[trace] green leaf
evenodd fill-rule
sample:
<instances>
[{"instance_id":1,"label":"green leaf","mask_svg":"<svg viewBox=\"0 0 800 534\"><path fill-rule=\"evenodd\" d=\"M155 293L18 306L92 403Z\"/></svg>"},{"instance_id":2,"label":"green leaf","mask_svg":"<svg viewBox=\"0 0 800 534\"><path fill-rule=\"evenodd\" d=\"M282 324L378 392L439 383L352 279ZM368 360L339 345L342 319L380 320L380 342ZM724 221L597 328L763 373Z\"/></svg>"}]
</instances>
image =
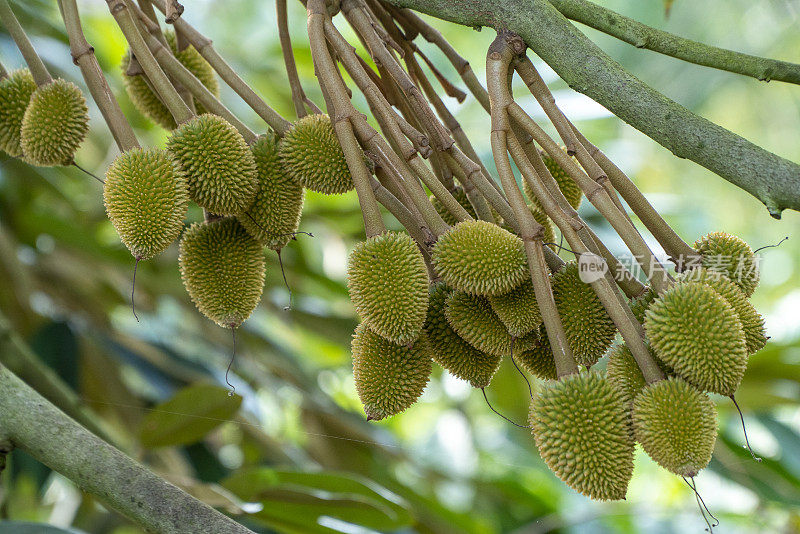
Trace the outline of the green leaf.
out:
<instances>
[{"instance_id":1,"label":"green leaf","mask_svg":"<svg viewBox=\"0 0 800 534\"><path fill-rule=\"evenodd\" d=\"M232 417L238 410L243 399L238 395L230 396L227 389L211 385L193 385L180 390L173 398L155 407L144 419L140 428L140 441L144 446L149 448L190 444L199 441L212 430Z\"/></svg>"}]
</instances>

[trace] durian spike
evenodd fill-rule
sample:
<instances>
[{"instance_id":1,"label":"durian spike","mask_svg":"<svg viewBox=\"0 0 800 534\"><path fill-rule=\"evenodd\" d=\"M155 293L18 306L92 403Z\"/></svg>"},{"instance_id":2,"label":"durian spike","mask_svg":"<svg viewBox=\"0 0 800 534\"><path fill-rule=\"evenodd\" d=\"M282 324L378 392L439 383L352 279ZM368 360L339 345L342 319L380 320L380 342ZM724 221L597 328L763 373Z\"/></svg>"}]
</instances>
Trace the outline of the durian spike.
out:
<instances>
[{"instance_id":1,"label":"durian spike","mask_svg":"<svg viewBox=\"0 0 800 534\"><path fill-rule=\"evenodd\" d=\"M736 400L734 395L730 395L730 398L739 414L742 425L746 446L752 457L755 461L760 462L762 461L762 458L755 455L749 443L748 436L747 437L746 427L742 412Z\"/></svg>"},{"instance_id":2,"label":"durian spike","mask_svg":"<svg viewBox=\"0 0 800 534\"><path fill-rule=\"evenodd\" d=\"M134 300L135 290L136 276L140 259L139 257L135 257L135 263L133 273L132 285L131 294L131 306L132 312L137 322L139 322L139 319L136 313L135 308L135 298Z\"/></svg>"},{"instance_id":3,"label":"durian spike","mask_svg":"<svg viewBox=\"0 0 800 534\"><path fill-rule=\"evenodd\" d=\"M236 325L231 323L230 327L232 334L232 351L231 358L227 367L225 375L225 381L227 385L231 388L227 395L230 397L234 396L236 389L234 385L229 381L229 374L232 367L234 363L236 354L236 337L235 333Z\"/></svg>"},{"instance_id":4,"label":"durian spike","mask_svg":"<svg viewBox=\"0 0 800 534\"><path fill-rule=\"evenodd\" d=\"M486 403L490 409L492 411L499 416L508 422L519 428L529 429L530 427L526 425L521 425L515 422L499 412L493 407L488 399L487 395L485 391L485 388L481 388L484 398Z\"/></svg>"},{"instance_id":5,"label":"durian spike","mask_svg":"<svg viewBox=\"0 0 800 534\"><path fill-rule=\"evenodd\" d=\"M516 342L516 337L512 337L510 345L510 358L512 363L516 369L525 381L528 387L529 391L530 398L533 399L532 387L530 382L522 370L519 366L514 358L514 352L513 354L514 344L515 340Z\"/></svg>"},{"instance_id":6,"label":"durian spike","mask_svg":"<svg viewBox=\"0 0 800 534\"><path fill-rule=\"evenodd\" d=\"M86 169L80 166L75 162L73 160L72 165L84 173L92 177L98 181L103 184L105 184L105 181L97 176Z\"/></svg>"},{"instance_id":7,"label":"durian spike","mask_svg":"<svg viewBox=\"0 0 800 534\"><path fill-rule=\"evenodd\" d=\"M683 479L693 492L695 496L699 509L703 518L706 523L707 527L705 530L710 533L714 533L712 528L719 525L719 521L710 511L698 491L693 477L690 477L691 483L686 477L682 476ZM715 524L712 524L707 518L706 514L711 517Z\"/></svg>"}]
</instances>

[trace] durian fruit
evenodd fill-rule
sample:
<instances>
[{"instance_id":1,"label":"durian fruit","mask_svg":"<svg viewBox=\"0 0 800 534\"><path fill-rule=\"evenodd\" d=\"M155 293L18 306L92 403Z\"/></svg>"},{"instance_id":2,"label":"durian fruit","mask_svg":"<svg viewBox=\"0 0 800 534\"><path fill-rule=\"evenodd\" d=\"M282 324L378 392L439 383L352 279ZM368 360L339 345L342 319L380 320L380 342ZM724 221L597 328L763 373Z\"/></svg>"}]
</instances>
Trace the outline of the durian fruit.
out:
<instances>
[{"instance_id":1,"label":"durian fruit","mask_svg":"<svg viewBox=\"0 0 800 534\"><path fill-rule=\"evenodd\" d=\"M580 206L582 198L582 192L580 188L577 184L559 164L549 154L542 152L542 158L546 166L558 184L561 191L571 206L576 209ZM525 179L522 183L525 194L538 209L542 209L541 205L533 192L528 185ZM566 152L566 147L561 148Z\"/></svg>"},{"instance_id":2,"label":"durian fruit","mask_svg":"<svg viewBox=\"0 0 800 534\"><path fill-rule=\"evenodd\" d=\"M447 320L453 329L461 338L480 351L499 357L511 355L512 345L512 337L504 325L493 311L489 302L485 297L475 296L462 291L453 291L446 299L445 313ZM514 341L513 349L515 353L531 349L538 340L535 332Z\"/></svg>"},{"instance_id":3,"label":"durian fruit","mask_svg":"<svg viewBox=\"0 0 800 534\"><path fill-rule=\"evenodd\" d=\"M683 282L675 285L663 293L650 307L646 314L645 328L651 347L659 358L679 376L700 389L729 396L734 393L744 374L747 362L747 351L741 324L732 306L711 287L699 282Z\"/></svg>"},{"instance_id":4,"label":"durian fruit","mask_svg":"<svg viewBox=\"0 0 800 534\"><path fill-rule=\"evenodd\" d=\"M564 328L569 345L578 364L588 366L594 365L612 344L616 332L616 328L601 302L590 285L580 280L577 262L570 262L560 271L553 275L551 283L556 306Z\"/></svg>"},{"instance_id":5,"label":"durian fruit","mask_svg":"<svg viewBox=\"0 0 800 534\"><path fill-rule=\"evenodd\" d=\"M310 114L296 121L284 137L280 145L280 155L290 176L307 188L325 194L340 194L350 191L355 187L342 149L328 115L318 114Z\"/></svg>"},{"instance_id":6,"label":"durian fruit","mask_svg":"<svg viewBox=\"0 0 800 534\"><path fill-rule=\"evenodd\" d=\"M602 375L596 372L589 372L570 375L557 381L546 383L536 394L531 404L529 421L540 455L550 469L570 487L594 500L624 500L633 469L634 444L629 435L626 411L620 396Z\"/></svg>"},{"instance_id":7,"label":"durian fruit","mask_svg":"<svg viewBox=\"0 0 800 534\"><path fill-rule=\"evenodd\" d=\"M475 295L488 296L506 293L520 285L528 275L526 257L521 239L496 225L485 221L462 221L440 236L434 247L432 255L435 270L450 287Z\"/></svg>"},{"instance_id":8,"label":"durian fruit","mask_svg":"<svg viewBox=\"0 0 800 534\"><path fill-rule=\"evenodd\" d=\"M694 249L702 256L702 264L706 269L718 272L730 278L744 293L748 298L752 296L759 281L758 262L750 246L743 240L737 236L721 232L712 232L695 241Z\"/></svg>"},{"instance_id":9,"label":"durian fruit","mask_svg":"<svg viewBox=\"0 0 800 534\"><path fill-rule=\"evenodd\" d=\"M158 148L144 149L136 148L119 155L107 170L103 193L105 206L109 218L123 242L137 260L147 260L162 252L180 235L187 212L189 201L186 179L178 170L167 152Z\"/></svg>"},{"instance_id":10,"label":"durian fruit","mask_svg":"<svg viewBox=\"0 0 800 534\"><path fill-rule=\"evenodd\" d=\"M190 196L198 204L214 214L221 215L238 215L247 210L254 201L258 188L257 170L253 154L244 139L235 128L222 118L211 114L204 114L193 118L175 129L167 140L166 147L178 164L179 168L187 177Z\"/></svg>"},{"instance_id":11,"label":"durian fruit","mask_svg":"<svg viewBox=\"0 0 800 534\"><path fill-rule=\"evenodd\" d=\"M433 195L430 195L429 199L437 212L448 225L453 226L459 222L447 209L442 202ZM473 219L477 219L477 215L466 194L460 186L455 186L454 190L450 192L458 202L468 213Z\"/></svg>"},{"instance_id":12,"label":"durian fruit","mask_svg":"<svg viewBox=\"0 0 800 534\"><path fill-rule=\"evenodd\" d=\"M630 305L631 311L639 322L640 323L644 323L645 314L648 308L657 297L657 293L652 288L648 287L646 291L641 295L630 300Z\"/></svg>"},{"instance_id":13,"label":"durian fruit","mask_svg":"<svg viewBox=\"0 0 800 534\"><path fill-rule=\"evenodd\" d=\"M352 342L353 372L356 388L368 420L379 420L402 412L418 400L428 382L432 371L431 350L427 339L423 334L411 345L401 345L395 344L372 332L363 322L356 329Z\"/></svg>"},{"instance_id":14,"label":"durian fruit","mask_svg":"<svg viewBox=\"0 0 800 534\"><path fill-rule=\"evenodd\" d=\"M428 277L423 257L413 239L404 233L389 232L369 238L355 247L349 257L348 272L348 288L351 300L357 313L373 332L397 344L406 344L415 340L419 335L426 318L428 303Z\"/></svg>"},{"instance_id":15,"label":"durian fruit","mask_svg":"<svg viewBox=\"0 0 800 534\"><path fill-rule=\"evenodd\" d=\"M124 86L129 97L137 110L151 120L166 129L172 130L177 126L170 112L149 86L144 75L126 75L130 62L130 50L123 58L121 65ZM194 47L190 45L182 51L178 52L176 38L173 31L166 31L165 37L174 55L214 96L219 97L219 85L213 69ZM205 107L195 98L194 103L198 115L206 113Z\"/></svg>"},{"instance_id":16,"label":"durian fruit","mask_svg":"<svg viewBox=\"0 0 800 534\"><path fill-rule=\"evenodd\" d=\"M540 325L538 331L538 340L531 349L515 353L514 356L519 363L529 372L538 378L548 380L553 380L557 379L557 372L554 355L551 348L544 325Z\"/></svg>"},{"instance_id":17,"label":"durian fruit","mask_svg":"<svg viewBox=\"0 0 800 534\"><path fill-rule=\"evenodd\" d=\"M635 437L650 457L664 468L678 475L692 477L709 464L712 455L717 432L716 410L713 403L708 396L680 378L672 377L647 386L634 400L633 417Z\"/></svg>"},{"instance_id":18,"label":"durian fruit","mask_svg":"<svg viewBox=\"0 0 800 534\"><path fill-rule=\"evenodd\" d=\"M515 337L521 337L535 330L542 322L542 317L537 303L533 286L529 276L521 285L508 293L487 297L493 310L506 327L509 333Z\"/></svg>"},{"instance_id":19,"label":"durian fruit","mask_svg":"<svg viewBox=\"0 0 800 534\"><path fill-rule=\"evenodd\" d=\"M608 381L618 392L626 407L632 408L633 402L637 395L646 387L647 383L630 350L624 343L613 346L609 353L609 357L606 369L606 376Z\"/></svg>"},{"instance_id":20,"label":"durian fruit","mask_svg":"<svg viewBox=\"0 0 800 534\"><path fill-rule=\"evenodd\" d=\"M72 164L74 155L89 130L89 117L86 102L80 90L74 83L61 79L57 79L52 82L37 88L32 95L23 117L20 142L25 159L31 164L39 166L66 166Z\"/></svg>"},{"instance_id":21,"label":"durian fruit","mask_svg":"<svg viewBox=\"0 0 800 534\"><path fill-rule=\"evenodd\" d=\"M237 217L242 226L258 241L273 250L280 250L290 241L299 226L304 197L304 190L298 182L289 177L278 154L277 140L273 134L258 137L251 147L256 165L259 188L253 203L247 211Z\"/></svg>"},{"instance_id":22,"label":"durian fruit","mask_svg":"<svg viewBox=\"0 0 800 534\"><path fill-rule=\"evenodd\" d=\"M735 310L743 329L748 354L752 354L763 348L767 341L764 325L764 319L753 306L738 286L725 276L703 268L684 272L680 280L701 282L709 286L722 296Z\"/></svg>"},{"instance_id":23,"label":"durian fruit","mask_svg":"<svg viewBox=\"0 0 800 534\"><path fill-rule=\"evenodd\" d=\"M20 143L21 128L25 111L37 86L29 70L25 69L19 69L12 72L0 82L0 149L13 157L20 157L23 153Z\"/></svg>"},{"instance_id":24,"label":"durian fruit","mask_svg":"<svg viewBox=\"0 0 800 534\"><path fill-rule=\"evenodd\" d=\"M265 278L265 259L263 249L234 218L224 218L212 222L194 223L184 234L180 243L179 265L183 282L191 298L201 313L224 328L238 327L250 316L260 301Z\"/></svg>"},{"instance_id":25,"label":"durian fruit","mask_svg":"<svg viewBox=\"0 0 800 534\"><path fill-rule=\"evenodd\" d=\"M468 381L475 388L487 387L500 364L502 358L478 350L461 338L452 328L446 318L445 310L447 297L453 292L444 283L440 282L432 285L430 289L428 314L424 327L424 331L431 345L434 361L458 378Z\"/></svg>"}]
</instances>

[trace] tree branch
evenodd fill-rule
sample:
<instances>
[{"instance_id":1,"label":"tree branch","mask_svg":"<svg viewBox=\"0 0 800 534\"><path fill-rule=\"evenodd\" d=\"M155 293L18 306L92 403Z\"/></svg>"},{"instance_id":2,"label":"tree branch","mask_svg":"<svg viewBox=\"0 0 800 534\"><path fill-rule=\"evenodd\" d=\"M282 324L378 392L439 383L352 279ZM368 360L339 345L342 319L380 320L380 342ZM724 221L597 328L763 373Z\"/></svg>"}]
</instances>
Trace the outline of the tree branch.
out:
<instances>
[{"instance_id":1,"label":"tree branch","mask_svg":"<svg viewBox=\"0 0 800 534\"><path fill-rule=\"evenodd\" d=\"M578 30L546 0L494 0L490 3L478 0L384 0L392 5L414 9L438 18L473 27L486 26L509 29L520 35L529 47L546 62L574 89L597 101L617 116L672 151L678 157L690 159L714 172L728 181L750 193L764 203L773 217L779 218L783 209L800 210L800 166L763 149L724 128L696 115L647 85L625 70Z\"/></svg>"}]
</instances>

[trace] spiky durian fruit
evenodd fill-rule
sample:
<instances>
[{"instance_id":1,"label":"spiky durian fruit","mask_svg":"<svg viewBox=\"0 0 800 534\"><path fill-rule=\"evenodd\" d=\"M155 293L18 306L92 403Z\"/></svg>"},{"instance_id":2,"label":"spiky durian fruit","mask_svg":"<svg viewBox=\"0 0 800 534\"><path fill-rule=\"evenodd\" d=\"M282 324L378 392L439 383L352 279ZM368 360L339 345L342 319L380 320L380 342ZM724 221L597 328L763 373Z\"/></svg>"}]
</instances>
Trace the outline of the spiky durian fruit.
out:
<instances>
[{"instance_id":1,"label":"spiky durian fruit","mask_svg":"<svg viewBox=\"0 0 800 534\"><path fill-rule=\"evenodd\" d=\"M462 338L478 350L500 357L510 355L512 347L512 337L504 325L493 311L489 302L485 297L475 296L462 291L453 291L446 299L445 313L447 320L455 332ZM536 332L514 340L513 349L515 353L531 349L537 341Z\"/></svg>"},{"instance_id":2,"label":"spiky durian fruit","mask_svg":"<svg viewBox=\"0 0 800 534\"><path fill-rule=\"evenodd\" d=\"M296 121L280 143L280 155L290 176L307 188L325 194L341 194L354 189L354 184L342 149L328 115L318 114L310 114Z\"/></svg>"},{"instance_id":3,"label":"spiky durian fruit","mask_svg":"<svg viewBox=\"0 0 800 534\"><path fill-rule=\"evenodd\" d=\"M442 202L433 195L430 195L430 201L437 212L448 225L453 226L459 222L447 209ZM473 219L477 219L477 215L466 194L460 186L455 186L454 190L451 192L454 197Z\"/></svg>"},{"instance_id":4,"label":"spiky durian fruit","mask_svg":"<svg viewBox=\"0 0 800 534\"><path fill-rule=\"evenodd\" d=\"M162 252L180 235L187 212L189 201L186 181L165 150L155 148L145 149L135 148L118 156L107 171L103 192L105 206L109 218L123 242L137 260L147 260Z\"/></svg>"},{"instance_id":5,"label":"spiky durian fruit","mask_svg":"<svg viewBox=\"0 0 800 534\"><path fill-rule=\"evenodd\" d=\"M625 408L619 395L601 375L595 372L571 375L543 386L535 396L531 404L529 420L536 443L542 458L551 470L569 486L592 499L601 500L613 500L624 499L633 469L634 444L629 435Z\"/></svg>"},{"instance_id":6,"label":"spiky durian fruit","mask_svg":"<svg viewBox=\"0 0 800 534\"><path fill-rule=\"evenodd\" d=\"M646 291L641 295L630 300L630 307L633 314L640 323L644 323L645 313L657 296L656 292L651 288L648 287Z\"/></svg>"},{"instance_id":7,"label":"spiky durian fruit","mask_svg":"<svg viewBox=\"0 0 800 534\"><path fill-rule=\"evenodd\" d=\"M130 50L122 59L121 68L125 89L136 109L151 120L166 129L173 130L176 126L174 119L169 111L150 87L144 75L128 75L127 73L130 63ZM175 57L215 96L219 97L219 85L213 69L194 47L190 45L182 51L177 51L177 43L174 32L166 31L165 37ZM200 102L194 99L194 103L197 114L203 114L207 111Z\"/></svg>"},{"instance_id":8,"label":"spiky durian fruit","mask_svg":"<svg viewBox=\"0 0 800 534\"><path fill-rule=\"evenodd\" d=\"M225 218L210 222L193 224L184 234L180 243L179 265L184 285L199 311L222 327L229 328L237 327L249 317L260 301L265 277L265 259L263 249L234 218Z\"/></svg>"},{"instance_id":9,"label":"spiky durian fruit","mask_svg":"<svg viewBox=\"0 0 800 534\"><path fill-rule=\"evenodd\" d=\"M424 330L431 345L434 361L458 378L469 381L474 388L482 388L488 386L500 363L502 358L478 350L465 341L455 332L447 321L445 312L446 300L452 291L446 284L440 282L431 286L427 319L424 326Z\"/></svg>"},{"instance_id":10,"label":"spiky durian fruit","mask_svg":"<svg viewBox=\"0 0 800 534\"><path fill-rule=\"evenodd\" d=\"M0 149L13 157L22 156L23 152L20 143L21 128L24 114L32 96L37 87L29 69L19 69L12 72L0 82Z\"/></svg>"},{"instance_id":11,"label":"spiky durian fruit","mask_svg":"<svg viewBox=\"0 0 800 534\"><path fill-rule=\"evenodd\" d=\"M224 215L239 215L248 209L253 202L258 188L257 171L253 154L244 139L234 127L222 118L214 115L204 114L193 118L175 129L167 140L166 147L178 164L179 168L187 177L190 195L193 200L213 214Z\"/></svg>"},{"instance_id":12,"label":"spiky durian fruit","mask_svg":"<svg viewBox=\"0 0 800 534\"><path fill-rule=\"evenodd\" d=\"M759 281L758 262L750 246L742 239L734 235L721 232L712 232L695 241L694 249L702 256L702 264L706 269L723 274L732 280L744 293L748 298L752 295Z\"/></svg>"},{"instance_id":13,"label":"spiky durian fruit","mask_svg":"<svg viewBox=\"0 0 800 534\"><path fill-rule=\"evenodd\" d=\"M37 88L32 95L23 117L20 142L25 159L31 164L39 166L65 166L73 163L74 154L85 138L89 128L89 117L85 99L80 90L74 83L61 79L57 79L50 83Z\"/></svg>"},{"instance_id":14,"label":"spiky durian fruit","mask_svg":"<svg viewBox=\"0 0 800 534\"><path fill-rule=\"evenodd\" d=\"M508 293L487 297L493 310L506 327L509 333L515 337L521 337L535 330L542 322L542 317L537 304L533 285L529 276L521 285Z\"/></svg>"},{"instance_id":15,"label":"spiky durian fruit","mask_svg":"<svg viewBox=\"0 0 800 534\"><path fill-rule=\"evenodd\" d=\"M562 167L549 154L542 152L542 158L546 166L558 184L561 191L571 206L577 210L582 200L582 192L580 188ZM541 205L533 192L528 185L525 179L522 183L525 194L538 209L542 209ZM561 148L566 152L566 147Z\"/></svg>"},{"instance_id":16,"label":"spiky durian fruit","mask_svg":"<svg viewBox=\"0 0 800 534\"><path fill-rule=\"evenodd\" d=\"M664 468L678 475L692 477L709 464L712 455L717 431L716 413L713 403L708 396L680 378L672 377L647 386L634 400L633 419L635 436L649 456Z\"/></svg>"},{"instance_id":17,"label":"spiky durian fruit","mask_svg":"<svg viewBox=\"0 0 800 534\"><path fill-rule=\"evenodd\" d=\"M406 234L397 232L389 232L370 238L355 247L349 257L348 272L348 288L351 300L358 314L371 330L390 341L400 344L410 343L418 337L425 321L428 305L428 283L427 270L422 256L413 239Z\"/></svg>"},{"instance_id":18,"label":"spiky durian fruit","mask_svg":"<svg viewBox=\"0 0 800 534\"><path fill-rule=\"evenodd\" d=\"M277 140L273 134L259 137L251 147L257 169L259 188L253 203L245 212L237 216L243 227L258 241L273 250L280 250L291 240L299 225L303 205L304 191L301 185L287 174L278 154Z\"/></svg>"},{"instance_id":19,"label":"spiky durian fruit","mask_svg":"<svg viewBox=\"0 0 800 534\"><path fill-rule=\"evenodd\" d=\"M528 273L525 253L521 239L496 225L485 221L466 221L458 224L439 237L432 254L434 265L437 272L448 285L456 289L475 295L489 296L507 293L522 283Z\"/></svg>"},{"instance_id":20,"label":"spiky durian fruit","mask_svg":"<svg viewBox=\"0 0 800 534\"><path fill-rule=\"evenodd\" d=\"M630 350L624 343L613 346L609 353L609 358L607 363L606 372L607 380L619 393L621 398L627 407L631 407L634 399L643 389L647 383Z\"/></svg>"},{"instance_id":21,"label":"spiky durian fruit","mask_svg":"<svg viewBox=\"0 0 800 534\"><path fill-rule=\"evenodd\" d=\"M571 261L563 269L552 276L552 288L555 301L570 346L578 364L589 366L594 365L610 346L617 329L591 286L580 280L577 263Z\"/></svg>"},{"instance_id":22,"label":"spiky durian fruit","mask_svg":"<svg viewBox=\"0 0 800 534\"><path fill-rule=\"evenodd\" d=\"M356 329L352 342L353 372L356 388L368 420L378 420L400 413L416 402L422 393L432 372L431 352L427 337L422 335L411 345L401 345L395 344L372 332L363 322Z\"/></svg>"},{"instance_id":23,"label":"spiky durian fruit","mask_svg":"<svg viewBox=\"0 0 800 534\"><path fill-rule=\"evenodd\" d=\"M733 394L741 381L747 362L747 352L741 324L735 311L725 299L710 287L698 282L682 282L668 289L652 304L646 314L645 327L651 347L662 361L672 368L677 375L701 389L729 396Z\"/></svg>"},{"instance_id":24,"label":"spiky durian fruit","mask_svg":"<svg viewBox=\"0 0 800 534\"><path fill-rule=\"evenodd\" d=\"M540 325L538 329L538 341L531 349L515 353L514 356L521 365L532 374L538 378L550 380L556 380L557 374L554 357L544 325Z\"/></svg>"}]
</instances>

